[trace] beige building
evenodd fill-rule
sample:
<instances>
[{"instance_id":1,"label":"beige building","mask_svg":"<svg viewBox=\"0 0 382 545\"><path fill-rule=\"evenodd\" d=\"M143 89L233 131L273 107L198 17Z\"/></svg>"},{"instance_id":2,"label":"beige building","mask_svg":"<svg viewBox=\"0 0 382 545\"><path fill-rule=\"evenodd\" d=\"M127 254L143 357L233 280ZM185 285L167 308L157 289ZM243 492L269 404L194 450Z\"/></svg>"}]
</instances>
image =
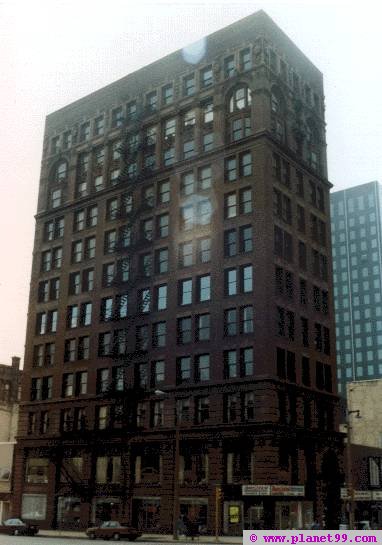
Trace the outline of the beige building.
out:
<instances>
[{"instance_id":1,"label":"beige building","mask_svg":"<svg viewBox=\"0 0 382 545\"><path fill-rule=\"evenodd\" d=\"M352 382L347 384L347 391L348 407L351 430L351 440L352 444L378 448L382 448L382 379L369 380ZM352 411L359 411L358 414Z\"/></svg>"},{"instance_id":2,"label":"beige building","mask_svg":"<svg viewBox=\"0 0 382 545\"><path fill-rule=\"evenodd\" d=\"M16 357L12 357L12 362L11 366L0 363L0 521L6 520L10 514L11 483L13 455L17 429L19 402L19 395L21 372L19 368L20 364L20 358Z\"/></svg>"}]
</instances>

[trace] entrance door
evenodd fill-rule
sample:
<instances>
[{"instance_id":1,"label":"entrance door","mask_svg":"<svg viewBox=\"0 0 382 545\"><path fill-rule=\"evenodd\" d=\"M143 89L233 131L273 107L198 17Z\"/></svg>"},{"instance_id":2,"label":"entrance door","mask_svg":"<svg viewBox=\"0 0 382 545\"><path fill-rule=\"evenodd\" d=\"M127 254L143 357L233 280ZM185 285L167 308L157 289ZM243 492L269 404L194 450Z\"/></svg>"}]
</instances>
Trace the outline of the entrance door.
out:
<instances>
[{"instance_id":1,"label":"entrance door","mask_svg":"<svg viewBox=\"0 0 382 545\"><path fill-rule=\"evenodd\" d=\"M258 504L250 506L247 513L248 523L248 529L261 529L264 524L264 507L262 502Z\"/></svg>"}]
</instances>

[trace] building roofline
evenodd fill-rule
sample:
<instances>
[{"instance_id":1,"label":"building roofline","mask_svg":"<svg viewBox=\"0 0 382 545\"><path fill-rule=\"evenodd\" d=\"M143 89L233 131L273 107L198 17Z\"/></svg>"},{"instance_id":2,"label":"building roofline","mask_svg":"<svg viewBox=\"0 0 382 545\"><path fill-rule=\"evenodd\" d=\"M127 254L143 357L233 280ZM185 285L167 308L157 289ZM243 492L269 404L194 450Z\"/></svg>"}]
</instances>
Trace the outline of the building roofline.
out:
<instances>
[{"instance_id":1,"label":"building roofline","mask_svg":"<svg viewBox=\"0 0 382 545\"><path fill-rule=\"evenodd\" d=\"M311 76L318 79L322 82L322 73L294 43L264 10L259 10L218 30L201 38L206 40L207 48L205 59L207 64L215 57L221 46L221 40L228 40L243 41L253 36L253 30L257 30L259 38L268 36L282 42L286 42L295 61L299 65L299 58L312 71ZM155 85L165 84L162 67L172 67L168 75L181 73L187 70L189 64L182 56L182 51L192 44L186 44L185 46L170 53L92 92L62 107L47 114L46 118L47 124L55 116L79 107L94 99L107 98L113 90L117 97L122 91L125 95L130 85L134 95L138 93L138 89L144 82L136 81L149 75L150 81ZM135 92L134 87L138 87Z\"/></svg>"}]
</instances>

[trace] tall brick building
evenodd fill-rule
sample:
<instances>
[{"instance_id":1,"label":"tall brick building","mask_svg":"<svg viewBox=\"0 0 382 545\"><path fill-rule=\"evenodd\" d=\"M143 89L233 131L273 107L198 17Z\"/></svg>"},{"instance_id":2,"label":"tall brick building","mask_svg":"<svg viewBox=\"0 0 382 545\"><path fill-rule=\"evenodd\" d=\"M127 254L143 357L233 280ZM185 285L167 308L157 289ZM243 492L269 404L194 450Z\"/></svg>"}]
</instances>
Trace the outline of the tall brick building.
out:
<instances>
[{"instance_id":1,"label":"tall brick building","mask_svg":"<svg viewBox=\"0 0 382 545\"><path fill-rule=\"evenodd\" d=\"M110 518L126 519L147 532L169 532L180 513L186 514L208 532L239 533L244 526L304 527L317 515L335 528L339 501L341 440L338 433L332 303L329 192L326 170L324 105L322 75L263 11L259 12L207 37L200 59L190 55L190 50L178 51L48 116L46 126L38 204L15 485L15 512L46 527L74 528Z\"/></svg>"}]
</instances>

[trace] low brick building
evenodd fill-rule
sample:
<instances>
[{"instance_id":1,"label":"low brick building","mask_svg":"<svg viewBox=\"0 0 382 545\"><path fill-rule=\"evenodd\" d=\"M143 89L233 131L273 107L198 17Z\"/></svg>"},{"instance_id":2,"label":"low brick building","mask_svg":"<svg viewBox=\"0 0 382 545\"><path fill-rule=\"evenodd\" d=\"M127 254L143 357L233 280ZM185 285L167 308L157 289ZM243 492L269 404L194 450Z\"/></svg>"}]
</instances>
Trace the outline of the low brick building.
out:
<instances>
[{"instance_id":1,"label":"low brick building","mask_svg":"<svg viewBox=\"0 0 382 545\"><path fill-rule=\"evenodd\" d=\"M21 381L20 358L16 357L12 357L12 365L0 364L0 521L6 520L11 511L11 493L12 471L13 458L15 441L17 430L19 411Z\"/></svg>"}]
</instances>

